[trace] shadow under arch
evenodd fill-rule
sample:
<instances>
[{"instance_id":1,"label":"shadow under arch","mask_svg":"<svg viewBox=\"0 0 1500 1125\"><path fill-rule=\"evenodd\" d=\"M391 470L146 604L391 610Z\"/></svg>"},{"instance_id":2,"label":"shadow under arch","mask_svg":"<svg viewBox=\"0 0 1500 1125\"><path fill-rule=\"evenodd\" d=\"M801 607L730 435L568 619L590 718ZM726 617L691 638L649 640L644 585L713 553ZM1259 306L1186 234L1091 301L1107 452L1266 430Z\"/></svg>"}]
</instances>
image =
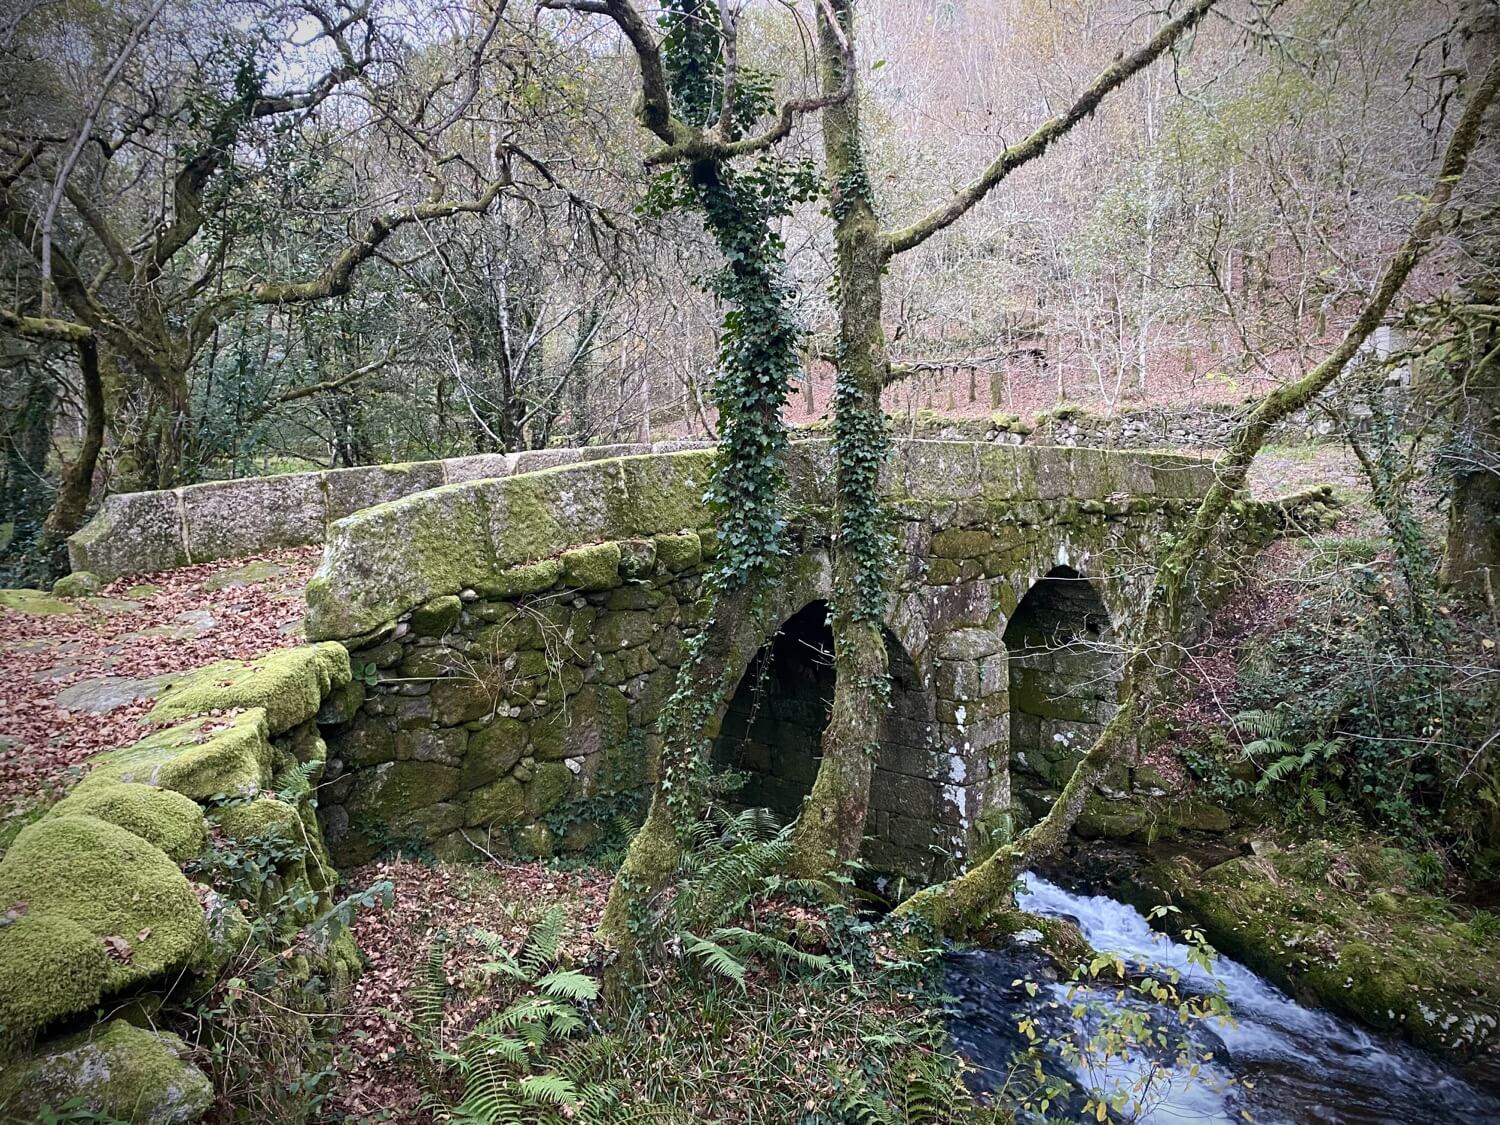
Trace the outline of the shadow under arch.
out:
<instances>
[{"instance_id":1,"label":"shadow under arch","mask_svg":"<svg viewBox=\"0 0 1500 1125\"><path fill-rule=\"evenodd\" d=\"M793 819L810 791L820 766L822 734L829 720L836 681L829 604L818 598L791 615L751 660L729 702L714 743L714 766L743 772L745 783L732 798L735 805L768 807L786 821ZM927 883L937 875L944 853L952 850L959 832L957 811L945 797L942 761L933 744L935 700L904 647L888 629L883 629L890 664L891 706L885 709L871 790L862 860L873 871ZM880 701L872 697L868 705L880 708Z\"/></svg>"},{"instance_id":2,"label":"shadow under arch","mask_svg":"<svg viewBox=\"0 0 1500 1125\"><path fill-rule=\"evenodd\" d=\"M1002 636L1008 655L1010 726L1010 761L1013 807L1026 821L1042 816L1117 708L1123 664L1111 616L1095 583L1068 566L1057 566L1035 582L1019 602Z\"/></svg>"}]
</instances>

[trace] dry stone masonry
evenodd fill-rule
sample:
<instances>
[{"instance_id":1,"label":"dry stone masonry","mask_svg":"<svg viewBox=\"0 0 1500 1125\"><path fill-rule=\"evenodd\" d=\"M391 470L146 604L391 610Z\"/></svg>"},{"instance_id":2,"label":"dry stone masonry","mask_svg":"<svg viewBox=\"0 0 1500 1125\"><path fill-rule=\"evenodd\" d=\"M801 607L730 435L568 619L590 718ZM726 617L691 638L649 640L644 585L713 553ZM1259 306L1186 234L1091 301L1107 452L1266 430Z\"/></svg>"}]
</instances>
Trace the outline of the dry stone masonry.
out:
<instances>
[{"instance_id":1,"label":"dry stone masonry","mask_svg":"<svg viewBox=\"0 0 1500 1125\"><path fill-rule=\"evenodd\" d=\"M394 843L418 844L447 859L588 848L649 783L657 714L704 614L703 581L715 544L701 499L711 466L710 450L616 458L442 487L374 507L333 525L321 568L308 589L310 636L348 644L356 674L370 680L368 696L346 725L333 729L322 819L336 862L361 860ZM1009 821L1014 727L1012 696L1018 682L1005 630L1037 580L1064 573L1094 600L1086 616L1102 637L1127 628L1148 582L1159 539L1190 511L1213 475L1213 462L1163 454L949 442L900 441L885 481L904 551L886 623L895 687L874 788L867 860L880 869L925 881ZM793 445L794 553L774 600L781 636L745 638L741 688L726 705L717 757L750 776L743 797L792 815L811 781L830 688L820 616L832 593L828 560L833 470L828 444L808 440ZM1062 757L1022 752L1021 767L1038 786L1065 765ZM1091 674L1090 718L1102 716L1115 683ZM1034 714L1053 688L1021 672L1019 686Z\"/></svg>"}]
</instances>

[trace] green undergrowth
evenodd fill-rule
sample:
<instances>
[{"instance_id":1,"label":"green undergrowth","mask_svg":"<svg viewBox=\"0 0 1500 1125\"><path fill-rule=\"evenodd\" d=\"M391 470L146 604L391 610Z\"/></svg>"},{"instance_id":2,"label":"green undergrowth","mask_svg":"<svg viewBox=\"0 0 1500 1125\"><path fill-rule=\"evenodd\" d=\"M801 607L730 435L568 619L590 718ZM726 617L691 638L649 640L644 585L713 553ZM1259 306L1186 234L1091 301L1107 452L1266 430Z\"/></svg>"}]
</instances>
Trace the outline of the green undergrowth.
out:
<instances>
[{"instance_id":1,"label":"green undergrowth","mask_svg":"<svg viewBox=\"0 0 1500 1125\"><path fill-rule=\"evenodd\" d=\"M941 1022L936 945L912 940L914 934L828 900L827 891L777 874L790 848L790 835L761 809L737 814L714 812L694 832L672 889L646 903L636 920L641 972L623 976L575 918L577 907L542 912L522 898L495 915L502 932L470 929L429 939L419 979L407 996L405 1025L414 1043L402 1060L426 1090L425 1107L439 1117L475 1122L524 1121L788 1123L828 1125L1009 1121L974 1102ZM523 933L503 924L510 917L530 919Z\"/></svg>"},{"instance_id":2,"label":"green undergrowth","mask_svg":"<svg viewBox=\"0 0 1500 1125\"><path fill-rule=\"evenodd\" d=\"M1320 535L1298 542L1293 573L1264 580L1264 592L1274 598L1295 591L1294 610L1264 623L1252 620L1233 643L1235 679L1231 690L1216 689L1216 705L1228 711L1229 721L1177 731L1182 760L1207 798L1283 829L1309 834L1364 829L1418 848L1436 848L1480 877L1500 871L1500 766L1486 749L1500 701L1500 661L1482 615L1448 601L1431 582L1431 543L1411 527L1403 538L1388 534Z\"/></svg>"}]
</instances>

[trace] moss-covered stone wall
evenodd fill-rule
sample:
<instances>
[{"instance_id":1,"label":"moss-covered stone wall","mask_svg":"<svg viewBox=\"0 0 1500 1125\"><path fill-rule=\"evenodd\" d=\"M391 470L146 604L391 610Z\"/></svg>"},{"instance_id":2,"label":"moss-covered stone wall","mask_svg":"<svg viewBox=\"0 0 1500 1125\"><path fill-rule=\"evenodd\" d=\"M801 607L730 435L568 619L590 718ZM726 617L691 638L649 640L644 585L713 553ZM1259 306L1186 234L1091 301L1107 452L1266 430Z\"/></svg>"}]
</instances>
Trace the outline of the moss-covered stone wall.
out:
<instances>
[{"instance_id":1,"label":"moss-covered stone wall","mask_svg":"<svg viewBox=\"0 0 1500 1125\"><path fill-rule=\"evenodd\" d=\"M46 1104L56 1109L70 1100L99 1119L151 1122L196 1122L214 1099L211 1084L181 1040L167 1031L173 1011L212 989L217 978L258 944L296 970L324 981L323 1001L332 1004L360 965L348 931L318 922L329 908L336 879L313 808L327 753L318 721L340 718L326 709L358 706L344 646L323 644L279 651L252 661L224 661L182 676L166 687L150 718L169 725L136 744L97 755L72 791L19 833L0 861L0 1120L33 1120ZM228 892L227 863L243 878Z\"/></svg>"},{"instance_id":2,"label":"moss-covered stone wall","mask_svg":"<svg viewBox=\"0 0 1500 1125\"><path fill-rule=\"evenodd\" d=\"M346 638L357 677L372 681L366 700L329 737L331 751L322 815L336 861L355 862L393 844L418 845L445 858L582 849L597 841L649 780L657 712L671 691L683 644L703 621L703 570L715 547L701 498L712 454L694 451L605 461L438 489L366 510L336 526L308 596L314 636ZM933 847L958 855L978 841L985 813L1009 807L1010 703L1003 631L1031 585L1061 564L1093 579L1115 628L1126 626L1145 589L1159 536L1190 511L1212 473L1212 464L1169 455L930 442L901 442L884 481L903 551L886 625L892 643L898 705L888 717L866 859L917 878L934 876ZM830 452L824 442L794 446L794 558L775 597L778 622L829 596ZM741 674L767 636L747 637Z\"/></svg>"},{"instance_id":3,"label":"moss-covered stone wall","mask_svg":"<svg viewBox=\"0 0 1500 1125\"><path fill-rule=\"evenodd\" d=\"M502 477L570 463L703 445L691 442L660 443L538 450L512 454L484 454L443 460L373 466L209 482L175 489L110 495L92 520L69 539L70 567L75 572L88 572L107 582L121 576L323 542L330 524L363 508L436 487L489 477Z\"/></svg>"}]
</instances>

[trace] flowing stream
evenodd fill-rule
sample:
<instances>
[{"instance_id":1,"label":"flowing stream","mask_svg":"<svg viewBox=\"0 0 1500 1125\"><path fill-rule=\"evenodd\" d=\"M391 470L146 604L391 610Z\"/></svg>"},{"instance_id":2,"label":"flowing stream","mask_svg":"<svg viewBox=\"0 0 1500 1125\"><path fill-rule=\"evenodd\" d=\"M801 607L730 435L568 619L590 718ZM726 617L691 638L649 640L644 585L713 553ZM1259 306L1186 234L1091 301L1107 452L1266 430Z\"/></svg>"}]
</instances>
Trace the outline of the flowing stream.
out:
<instances>
[{"instance_id":1,"label":"flowing stream","mask_svg":"<svg viewBox=\"0 0 1500 1125\"><path fill-rule=\"evenodd\" d=\"M1113 952L1138 969L1176 968L1183 976L1183 991L1209 992L1222 985L1234 1022L1209 1019L1186 1029L1200 1052L1213 1054L1193 1078L1178 1068L1153 1081L1138 1121L1156 1123L1258 1122L1264 1125L1414 1125L1421 1123L1500 1122L1500 1100L1481 1092L1438 1061L1413 1048L1361 1028L1327 1011L1305 1007L1243 966L1223 956L1214 961L1212 978L1188 960L1189 948L1154 930L1138 911L1109 897L1072 894L1036 875L1027 875L1018 903L1029 912L1074 920L1095 950ZM1045 959L1023 942L1005 949L956 952L947 964L947 990L955 999L948 1022L957 1047L980 1069L980 1084L992 1088L1004 1080L1011 1058L1025 1045L1016 1023L1031 1015L1045 1038L1076 1033L1066 983L1047 983L1038 975ZM1144 1059L1085 1072L1055 1056L1055 1068L1091 1090L1127 1089L1152 1067ZM1084 1105L1081 1095L1052 1108L1053 1120L1078 1119ZM1012 982L1028 976L1040 985L1035 998ZM1115 1005L1115 988L1095 994L1099 1004Z\"/></svg>"}]
</instances>

